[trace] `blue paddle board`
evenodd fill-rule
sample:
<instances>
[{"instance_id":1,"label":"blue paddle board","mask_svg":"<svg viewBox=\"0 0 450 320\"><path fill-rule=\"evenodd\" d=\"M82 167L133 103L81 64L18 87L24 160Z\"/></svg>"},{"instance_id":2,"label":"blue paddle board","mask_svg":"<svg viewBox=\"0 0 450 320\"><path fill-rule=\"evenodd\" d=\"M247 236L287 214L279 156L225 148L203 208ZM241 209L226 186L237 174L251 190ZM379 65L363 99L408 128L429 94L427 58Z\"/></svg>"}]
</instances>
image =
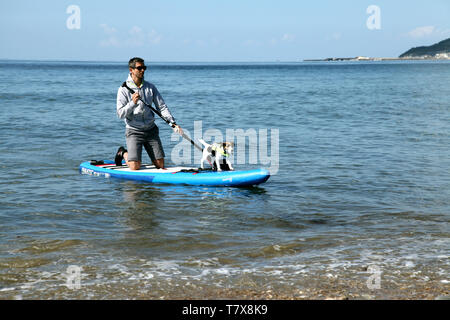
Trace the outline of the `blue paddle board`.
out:
<instances>
[{"instance_id":1,"label":"blue paddle board","mask_svg":"<svg viewBox=\"0 0 450 320\"><path fill-rule=\"evenodd\" d=\"M270 174L268 170L260 168L260 169L237 171L225 171L219 172L207 170L198 170L198 168L182 167L168 167L165 169L157 169L156 166L143 164L139 170L130 170L126 165L122 166L116 166L113 160L104 160L93 165L90 161L81 163L79 168L81 173L97 176L110 177L143 181L153 183L194 185L215 186L221 186L242 187L256 185L266 182L269 178Z\"/></svg>"}]
</instances>

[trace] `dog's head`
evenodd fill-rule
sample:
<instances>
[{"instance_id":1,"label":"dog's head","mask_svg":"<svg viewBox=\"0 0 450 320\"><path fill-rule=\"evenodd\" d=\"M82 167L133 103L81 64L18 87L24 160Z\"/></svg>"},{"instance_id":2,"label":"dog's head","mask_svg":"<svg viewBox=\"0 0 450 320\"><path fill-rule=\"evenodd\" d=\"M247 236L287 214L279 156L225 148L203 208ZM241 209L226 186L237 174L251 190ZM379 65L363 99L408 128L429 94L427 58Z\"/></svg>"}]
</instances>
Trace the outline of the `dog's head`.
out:
<instances>
[{"instance_id":1,"label":"dog's head","mask_svg":"<svg viewBox=\"0 0 450 320\"><path fill-rule=\"evenodd\" d=\"M222 147L225 153L228 154L232 154L234 149L234 143L232 142L223 142L222 145Z\"/></svg>"}]
</instances>

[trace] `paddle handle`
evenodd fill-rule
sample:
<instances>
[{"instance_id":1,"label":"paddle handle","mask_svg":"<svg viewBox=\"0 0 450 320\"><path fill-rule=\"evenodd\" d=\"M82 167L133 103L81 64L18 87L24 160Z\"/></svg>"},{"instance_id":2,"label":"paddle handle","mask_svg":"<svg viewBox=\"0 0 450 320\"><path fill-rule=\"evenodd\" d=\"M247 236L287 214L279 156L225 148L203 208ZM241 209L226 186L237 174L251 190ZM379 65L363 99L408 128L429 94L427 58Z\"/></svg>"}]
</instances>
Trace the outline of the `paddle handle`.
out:
<instances>
[{"instance_id":1,"label":"paddle handle","mask_svg":"<svg viewBox=\"0 0 450 320\"><path fill-rule=\"evenodd\" d=\"M161 113L150 105L145 102L142 98L140 98L138 99L142 102L148 107L162 119L173 128L175 128L176 124L177 123L172 123L163 117ZM199 146L192 140L186 134L185 136L184 132L181 134L183 138L184 138L197 148L198 150L203 151L203 149ZM135 93L134 90L133 90L127 86L126 82L124 82L121 86L126 88L133 94Z\"/></svg>"}]
</instances>

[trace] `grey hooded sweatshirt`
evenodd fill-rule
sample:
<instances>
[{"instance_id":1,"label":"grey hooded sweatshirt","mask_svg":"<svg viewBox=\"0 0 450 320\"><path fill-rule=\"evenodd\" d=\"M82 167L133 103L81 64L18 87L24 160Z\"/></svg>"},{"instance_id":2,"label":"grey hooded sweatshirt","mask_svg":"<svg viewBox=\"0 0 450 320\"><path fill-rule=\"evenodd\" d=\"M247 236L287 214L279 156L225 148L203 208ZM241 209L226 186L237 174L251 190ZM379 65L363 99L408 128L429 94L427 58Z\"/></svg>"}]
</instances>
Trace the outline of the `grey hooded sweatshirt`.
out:
<instances>
[{"instance_id":1,"label":"grey hooded sweatshirt","mask_svg":"<svg viewBox=\"0 0 450 320\"><path fill-rule=\"evenodd\" d=\"M138 101L138 103L134 105L131 92L126 88L121 86L118 90L117 97L117 114L120 119L124 119L127 128L142 131L147 131L155 126L154 121L155 121L154 114L142 101ZM157 110L161 112L162 116L171 123L175 123L175 120L157 89L151 82L143 81L140 87L137 87L129 74L126 82L128 87L134 91L139 93L140 97L149 105L153 104Z\"/></svg>"}]
</instances>

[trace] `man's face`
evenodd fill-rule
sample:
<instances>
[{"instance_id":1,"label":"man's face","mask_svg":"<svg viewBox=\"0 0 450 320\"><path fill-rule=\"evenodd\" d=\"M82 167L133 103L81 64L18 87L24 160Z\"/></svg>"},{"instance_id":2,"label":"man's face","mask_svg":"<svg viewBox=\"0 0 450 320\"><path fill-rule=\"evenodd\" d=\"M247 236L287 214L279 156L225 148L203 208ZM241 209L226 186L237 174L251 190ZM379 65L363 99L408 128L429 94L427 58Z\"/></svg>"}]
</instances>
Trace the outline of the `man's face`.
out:
<instances>
[{"instance_id":1,"label":"man's face","mask_svg":"<svg viewBox=\"0 0 450 320\"><path fill-rule=\"evenodd\" d=\"M144 76L144 74L146 67L143 63L139 62L136 62L134 68L130 68L130 70L131 74L138 78L138 79L142 79Z\"/></svg>"}]
</instances>

